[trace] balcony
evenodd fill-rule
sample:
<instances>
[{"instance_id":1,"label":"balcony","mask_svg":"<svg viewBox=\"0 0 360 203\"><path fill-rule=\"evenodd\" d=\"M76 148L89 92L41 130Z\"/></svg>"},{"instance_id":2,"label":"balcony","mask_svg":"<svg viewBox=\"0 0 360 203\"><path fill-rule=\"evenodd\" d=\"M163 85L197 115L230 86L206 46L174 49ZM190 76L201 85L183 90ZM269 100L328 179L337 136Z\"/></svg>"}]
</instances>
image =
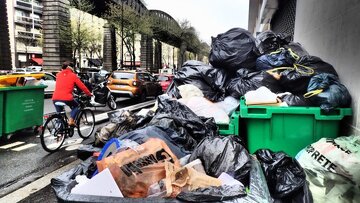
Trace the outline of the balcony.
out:
<instances>
[{"instance_id":1,"label":"balcony","mask_svg":"<svg viewBox=\"0 0 360 203\"><path fill-rule=\"evenodd\" d=\"M16 8L17 8L28 11L32 11L32 7L31 2L29 3L30 2L26 2L18 0L16 2Z\"/></svg>"},{"instance_id":2,"label":"balcony","mask_svg":"<svg viewBox=\"0 0 360 203\"><path fill-rule=\"evenodd\" d=\"M34 6L36 5L33 6L34 11L35 12L33 13L42 14L43 8L43 6Z\"/></svg>"},{"instance_id":3,"label":"balcony","mask_svg":"<svg viewBox=\"0 0 360 203\"><path fill-rule=\"evenodd\" d=\"M36 19L34 19L34 25L35 27L39 27L42 28L42 20Z\"/></svg>"},{"instance_id":4,"label":"balcony","mask_svg":"<svg viewBox=\"0 0 360 203\"><path fill-rule=\"evenodd\" d=\"M15 37L17 38L26 39L34 39L34 40L38 39L42 37L42 34L29 32L25 31L17 31L17 33Z\"/></svg>"},{"instance_id":5,"label":"balcony","mask_svg":"<svg viewBox=\"0 0 360 203\"><path fill-rule=\"evenodd\" d=\"M33 21L33 19L29 17L17 16L16 15L15 22L21 24L25 24L32 25Z\"/></svg>"},{"instance_id":6,"label":"balcony","mask_svg":"<svg viewBox=\"0 0 360 203\"><path fill-rule=\"evenodd\" d=\"M16 6L15 6L16 8L28 11L30 11L30 13L33 9L34 13L41 14L42 14L43 6L39 3L38 2L32 3L31 1L27 0L16 0Z\"/></svg>"},{"instance_id":7,"label":"balcony","mask_svg":"<svg viewBox=\"0 0 360 203\"><path fill-rule=\"evenodd\" d=\"M16 16L15 21L18 25L19 24L27 26L30 26L30 28L33 24L34 22L34 27L37 28L42 28L42 20L38 19L34 19L30 17Z\"/></svg>"}]
</instances>

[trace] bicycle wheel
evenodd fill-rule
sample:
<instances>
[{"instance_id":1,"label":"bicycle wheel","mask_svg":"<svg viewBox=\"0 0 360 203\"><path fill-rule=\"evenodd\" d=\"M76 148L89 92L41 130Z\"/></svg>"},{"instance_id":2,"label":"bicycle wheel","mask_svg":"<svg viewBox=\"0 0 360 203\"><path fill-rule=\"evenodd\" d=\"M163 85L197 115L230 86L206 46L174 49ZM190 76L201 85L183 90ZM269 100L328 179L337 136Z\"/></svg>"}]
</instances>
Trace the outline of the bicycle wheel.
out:
<instances>
[{"instance_id":1,"label":"bicycle wheel","mask_svg":"<svg viewBox=\"0 0 360 203\"><path fill-rule=\"evenodd\" d=\"M110 97L108 101L107 102L108 107L112 110L116 110L117 108L117 104L114 97L111 95L110 96Z\"/></svg>"},{"instance_id":2,"label":"bicycle wheel","mask_svg":"<svg viewBox=\"0 0 360 203\"><path fill-rule=\"evenodd\" d=\"M77 118L77 130L80 137L85 139L89 137L90 137L94 130L95 126L95 117L93 111L89 109L84 109L82 110L81 110Z\"/></svg>"},{"instance_id":3,"label":"bicycle wheel","mask_svg":"<svg viewBox=\"0 0 360 203\"><path fill-rule=\"evenodd\" d=\"M64 121L62 117L57 115L48 118L43 126L43 130L40 136L41 144L44 150L48 152L54 152L58 150L62 145L65 139L65 130L64 130L66 126Z\"/></svg>"}]
</instances>

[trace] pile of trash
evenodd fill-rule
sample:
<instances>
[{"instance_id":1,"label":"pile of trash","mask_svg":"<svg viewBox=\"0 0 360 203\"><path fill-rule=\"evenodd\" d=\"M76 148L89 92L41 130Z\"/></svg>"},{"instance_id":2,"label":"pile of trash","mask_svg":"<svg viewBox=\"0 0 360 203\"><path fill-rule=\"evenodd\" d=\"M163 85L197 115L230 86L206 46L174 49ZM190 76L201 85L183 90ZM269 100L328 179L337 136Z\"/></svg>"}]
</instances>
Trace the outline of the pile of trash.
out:
<instances>
[{"instance_id":1,"label":"pile of trash","mask_svg":"<svg viewBox=\"0 0 360 203\"><path fill-rule=\"evenodd\" d=\"M327 112L339 107L349 107L351 102L351 97L349 92L346 87L342 84L334 67L320 58L316 56L311 55L298 43L291 41L291 37L283 34L276 34L270 30L261 33L255 38L246 30L239 28L235 28L223 33L212 39L211 49L209 59L210 64L208 65L198 61L186 61L174 78L174 82L167 94L180 99L178 87L185 84L191 84L197 86L203 93L205 98L213 102L218 102L223 100L228 96L238 99L246 94L247 92L256 90L261 87L266 87L272 92L276 94L280 102L284 102L289 106L310 106L319 107Z\"/></svg>"},{"instance_id":2,"label":"pile of trash","mask_svg":"<svg viewBox=\"0 0 360 203\"><path fill-rule=\"evenodd\" d=\"M329 164L332 157L323 158L318 154L316 159L320 164L307 161L313 158L314 147L304 149L298 156L299 162L283 152L274 152L268 149L260 149L251 155L248 151L245 142L241 137L233 135L224 136L219 134L219 124L228 124L232 113L239 109L239 98L245 96L248 105L267 104L291 106L316 106L328 112L339 107L348 107L351 101L351 97L346 87L342 85L333 66L317 57L311 55L298 43L292 42L288 36L267 31L259 34L255 39L246 29L234 28L213 38L209 57L210 65L194 60L186 61L176 74L166 94L158 96L155 107L148 109L143 109L139 112L120 111L109 114L110 123L97 130L94 143L80 148L77 155L84 161L78 166L53 179L51 184L58 198L63 201L100 202L131 201L182 202L295 202L308 203L313 202L313 193L318 186L322 192L315 195L315 200L323 200L329 187L324 183L336 174L341 176L338 180L352 179L351 186L358 185L357 177L350 176L355 173L348 174L339 167L334 171ZM354 155L349 157L355 165L360 158ZM342 197L346 192L339 190L333 190ZM321 160L329 165L323 170ZM351 200L354 196L341 199ZM355 197L360 193L353 191ZM328 178L323 175L325 170ZM318 182L324 184L319 187Z\"/></svg>"},{"instance_id":3,"label":"pile of trash","mask_svg":"<svg viewBox=\"0 0 360 203\"><path fill-rule=\"evenodd\" d=\"M127 111L116 112L116 116L112 115L110 124L116 127L105 126L99 129L97 135L97 142L90 147L85 145L78 150L84 162L75 168L68 171L56 178L52 179L52 185L59 199L65 201L79 201L102 202L120 201L124 198L135 198L140 201L164 201L187 202L199 201L212 202L226 201L241 202L256 202L260 199L270 203L276 200L282 202L299 198L311 200L311 195L305 180L305 173L295 159L283 154L269 152L265 149L261 152L249 154L243 142L239 136L219 136L218 128L213 117L207 118L196 114L182 102L166 95L160 95L157 100L156 110L148 109L146 113L142 112L134 113ZM270 158L274 163L268 162ZM285 171L279 173L279 169ZM84 156L85 152L89 156Z\"/></svg>"}]
</instances>

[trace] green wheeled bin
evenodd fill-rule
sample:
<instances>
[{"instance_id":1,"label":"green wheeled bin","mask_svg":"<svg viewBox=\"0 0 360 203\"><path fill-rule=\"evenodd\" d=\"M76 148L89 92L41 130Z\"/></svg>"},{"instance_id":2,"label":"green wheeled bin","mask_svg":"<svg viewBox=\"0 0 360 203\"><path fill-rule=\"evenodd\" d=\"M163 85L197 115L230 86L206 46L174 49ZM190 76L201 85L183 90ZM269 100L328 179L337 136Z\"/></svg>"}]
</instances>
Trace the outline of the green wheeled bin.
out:
<instances>
[{"instance_id":1,"label":"green wheeled bin","mask_svg":"<svg viewBox=\"0 0 360 203\"><path fill-rule=\"evenodd\" d=\"M230 123L228 124L217 124L217 125L219 129L219 134L224 136L231 135L235 135L239 136L240 132L239 125L239 120L240 114L239 116L239 111L234 111L230 117Z\"/></svg>"},{"instance_id":2,"label":"green wheeled bin","mask_svg":"<svg viewBox=\"0 0 360 203\"><path fill-rule=\"evenodd\" d=\"M294 158L297 153L307 146L315 142L324 137L330 138L334 138L338 137L340 122L345 116L352 116L352 108L338 108L327 114L320 109L320 107L288 107L252 105L246 106L244 97L242 97L240 101L240 117L245 120L247 130L247 146L250 153L254 153L258 149L270 149L273 151L283 151Z\"/></svg>"},{"instance_id":3,"label":"green wheeled bin","mask_svg":"<svg viewBox=\"0 0 360 203\"><path fill-rule=\"evenodd\" d=\"M44 102L44 89L47 86L42 85L38 86L22 86L6 87L0 88L0 111L1 115L0 130L0 136L1 136L13 133L19 130L42 125L43 120Z\"/></svg>"}]
</instances>

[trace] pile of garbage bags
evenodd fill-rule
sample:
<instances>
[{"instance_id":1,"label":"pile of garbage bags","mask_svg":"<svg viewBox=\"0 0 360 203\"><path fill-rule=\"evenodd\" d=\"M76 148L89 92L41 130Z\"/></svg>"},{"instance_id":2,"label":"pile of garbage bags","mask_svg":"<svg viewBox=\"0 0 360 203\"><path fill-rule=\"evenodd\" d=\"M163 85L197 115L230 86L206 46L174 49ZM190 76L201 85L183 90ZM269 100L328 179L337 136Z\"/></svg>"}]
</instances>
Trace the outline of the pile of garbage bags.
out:
<instances>
[{"instance_id":1,"label":"pile of garbage bags","mask_svg":"<svg viewBox=\"0 0 360 203\"><path fill-rule=\"evenodd\" d=\"M274 93L279 94L278 98L289 106L310 106L319 107L327 112L339 107L349 107L351 102L351 97L346 87L342 84L334 67L317 56L311 55L298 43L292 41L290 36L283 34L276 34L270 30L260 33L255 39L247 30L240 28L234 28L213 38L209 58L210 65L201 62L192 60L185 62L174 78L173 84L167 93L173 97L181 98L178 88L180 85L190 84L194 85L202 91L205 98L213 102L223 101L228 95L238 99L246 94L247 92L255 90L263 86L267 88Z\"/></svg>"},{"instance_id":2,"label":"pile of garbage bags","mask_svg":"<svg viewBox=\"0 0 360 203\"><path fill-rule=\"evenodd\" d=\"M214 202L224 201L235 202L256 202L260 199L266 202L273 202L275 198L296 199L298 194L306 187L304 171L299 165L293 166L296 161L288 156L285 162L281 162L278 167L295 175L294 179L289 175L288 179L293 179L292 183L296 183L296 187L288 187L289 182L268 178L279 176L278 172L265 170L263 155L249 153L240 137L231 135L227 136L220 136L214 117L206 118L198 115L185 105L176 99L161 94L157 99L155 112L150 108L147 113L136 113L125 111L120 111L111 115L111 121L108 125L116 125L111 129L106 125L99 130L97 140L90 146L80 148L79 151L86 152L87 158L83 152L81 157L84 161L78 166L53 179L51 184L59 200L66 201L99 202L107 202L127 200L134 201ZM274 184L281 188L288 188L287 190L273 192L267 188ZM302 202L311 202L311 194L307 189L302 198L308 200ZM100 136L101 131L107 132ZM92 149L94 153L89 153Z\"/></svg>"},{"instance_id":3,"label":"pile of garbage bags","mask_svg":"<svg viewBox=\"0 0 360 203\"><path fill-rule=\"evenodd\" d=\"M241 28L234 28L213 38L209 58L210 65L194 60L186 61L176 74L166 93L158 97L154 107L140 112L118 111L110 114L110 123L98 129L95 135L95 142L90 146L79 148L78 153L83 161L80 165L53 179L51 184L59 200L66 201L95 202L116 202L120 201L159 202L277 202L310 203L314 200L326 200L327 191L332 190L334 195L340 195L340 199L351 200L358 197L357 188L350 194L336 188L328 188L327 181L352 181L347 186L358 186L355 171L349 169L357 163L357 155L347 157L351 162L345 167L335 167L336 161L319 153L327 150L320 149L325 144L314 144L300 152L296 160L283 152L274 152L268 149L259 149L253 154L249 153L242 137L233 135L223 136L219 134L219 124L228 124L230 120L229 116L239 108L240 97L245 96L247 101L256 104L266 102L284 103L289 106L316 106L328 112L339 107L349 107L352 98L345 86L341 83L334 67L318 57L310 55L299 43L293 42L289 36L268 31L261 33L255 38L248 31ZM344 146L333 140L332 144L346 153L351 152Z\"/></svg>"}]
</instances>

